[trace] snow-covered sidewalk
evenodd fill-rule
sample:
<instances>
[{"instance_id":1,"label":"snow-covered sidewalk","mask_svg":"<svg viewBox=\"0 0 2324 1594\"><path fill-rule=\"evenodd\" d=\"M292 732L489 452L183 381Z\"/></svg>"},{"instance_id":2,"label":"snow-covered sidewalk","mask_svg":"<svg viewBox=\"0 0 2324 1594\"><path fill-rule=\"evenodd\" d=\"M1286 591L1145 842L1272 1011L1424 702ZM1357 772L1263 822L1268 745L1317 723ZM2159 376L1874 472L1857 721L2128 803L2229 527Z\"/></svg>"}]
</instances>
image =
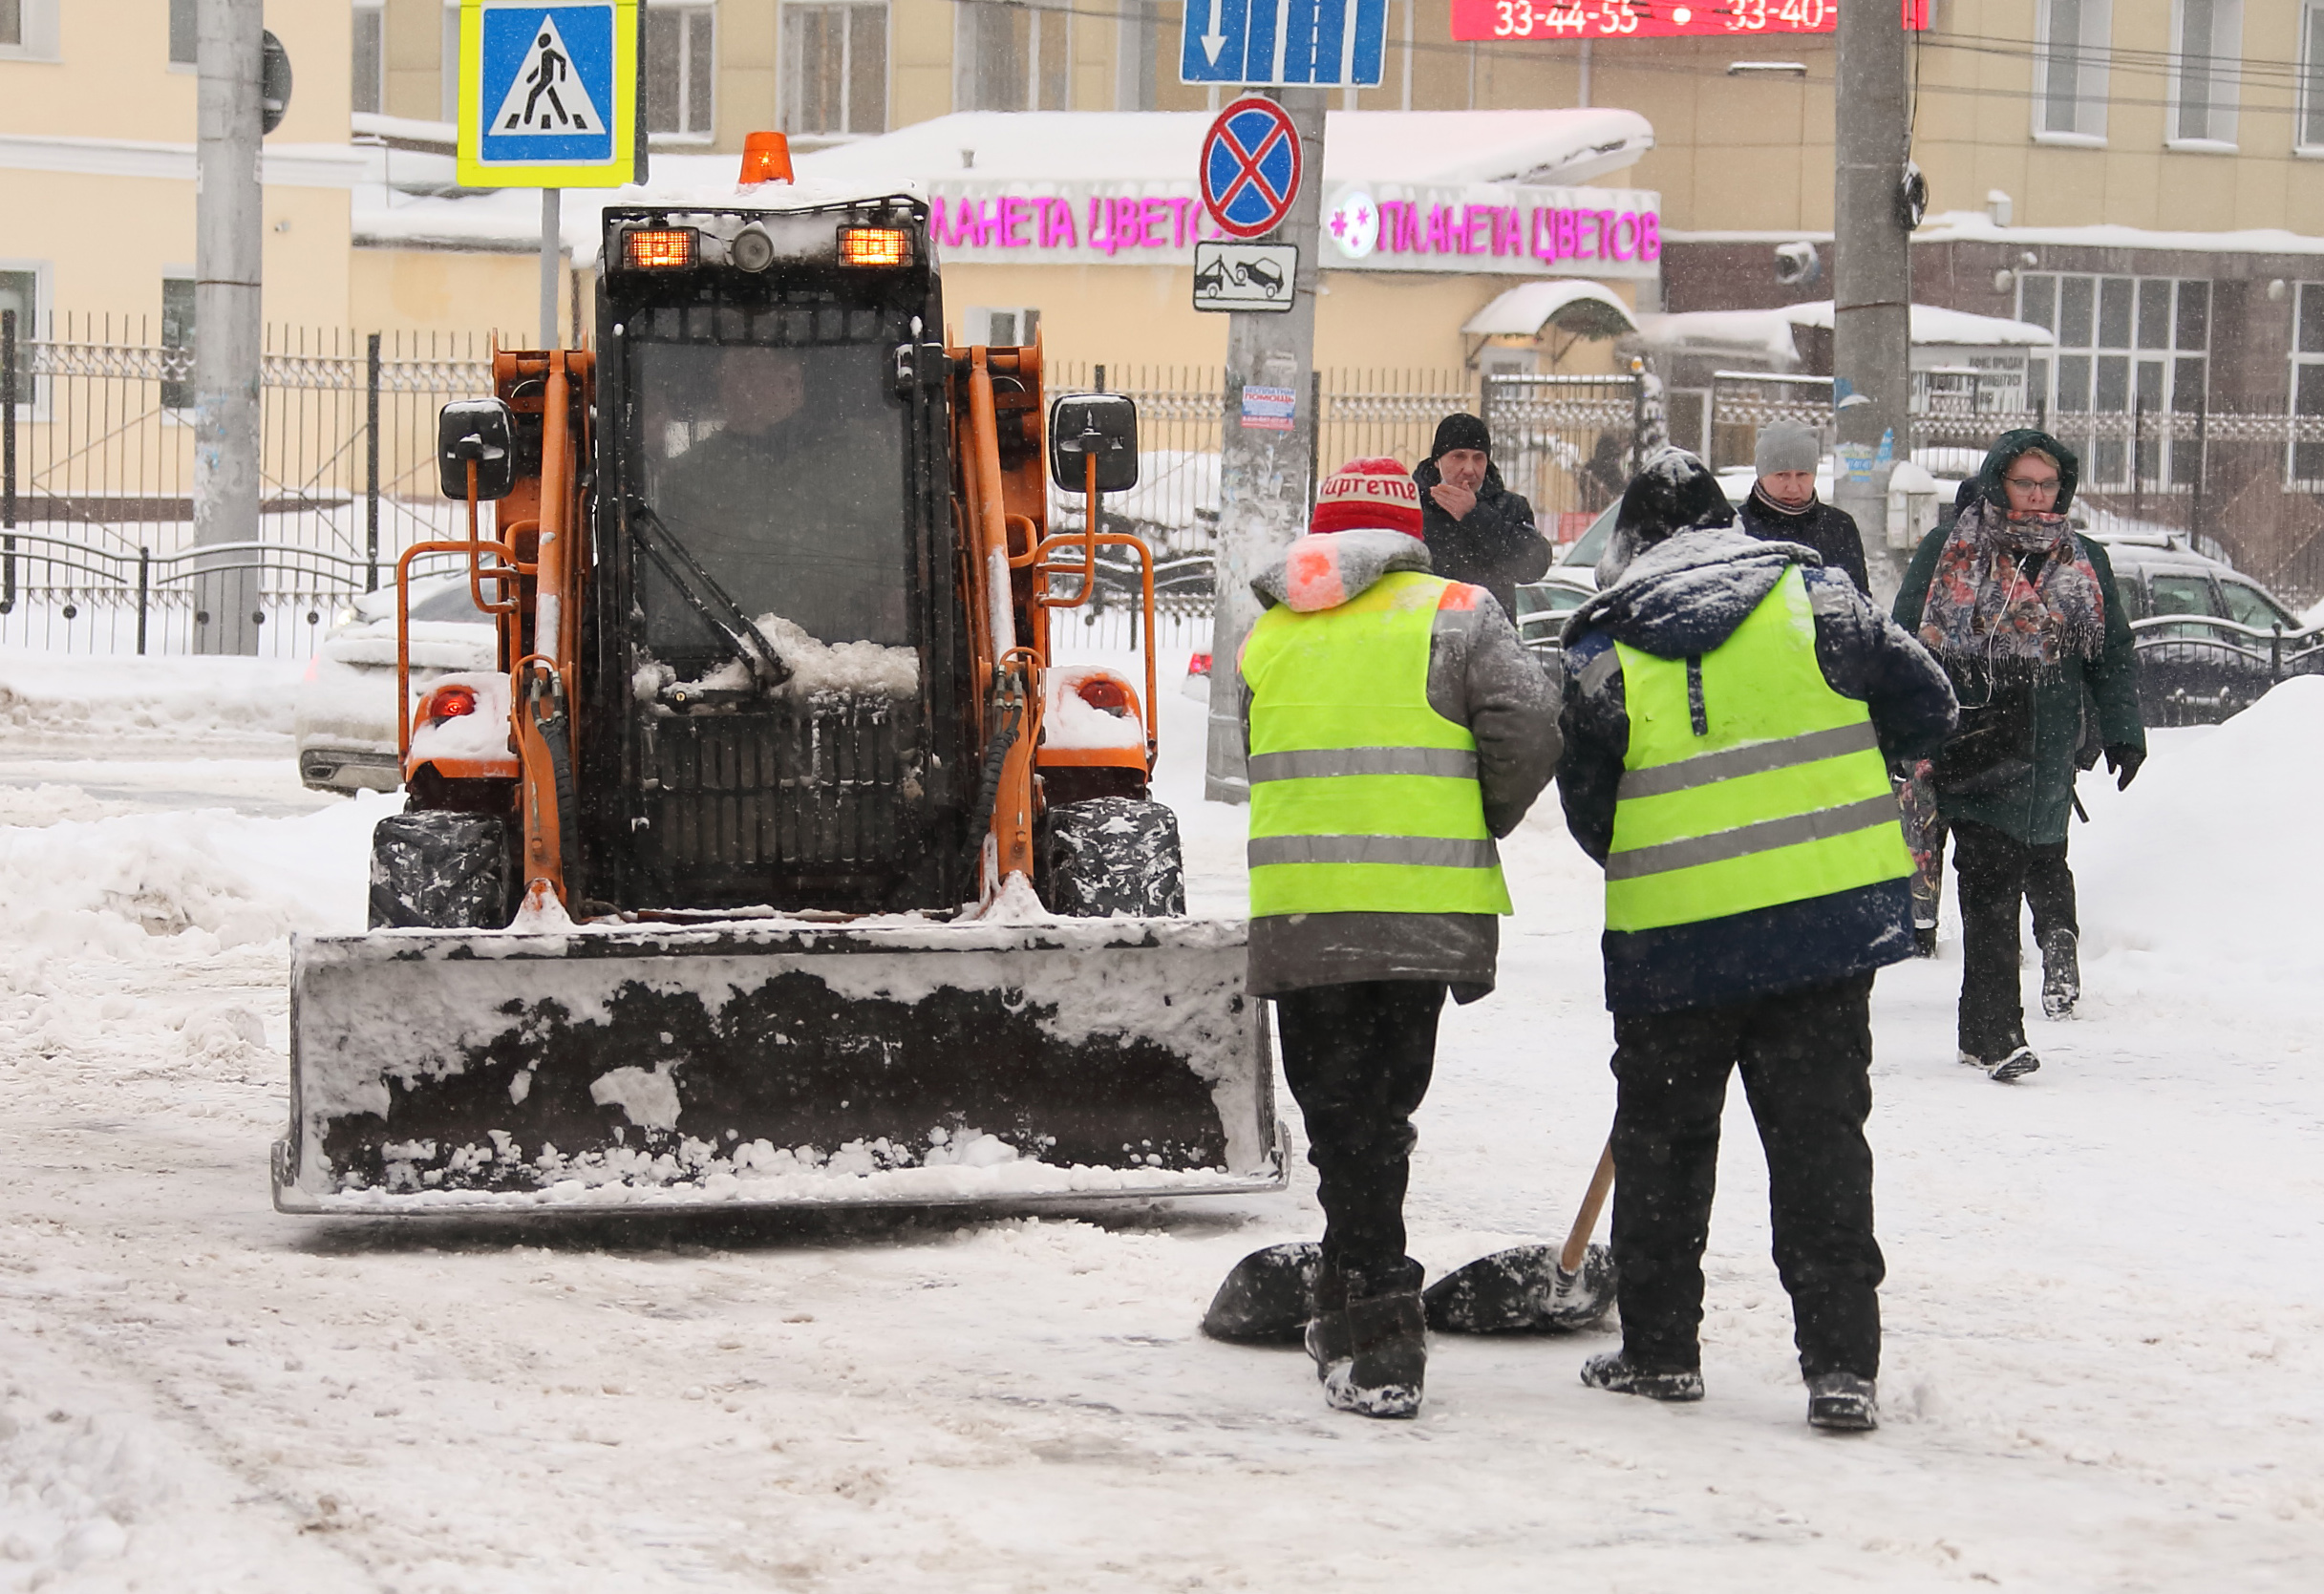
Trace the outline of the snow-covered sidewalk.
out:
<instances>
[{"instance_id":1,"label":"snow-covered sidewalk","mask_svg":"<svg viewBox=\"0 0 2324 1594\"><path fill-rule=\"evenodd\" d=\"M1303 1356L1210 1344L1194 1328L1216 1280L1246 1249L1316 1229L1304 1164L1290 1195L975 1218L693 1215L363 1223L280 1218L267 1207L266 1151L284 1124L287 930L358 925L372 798L304 812L284 738L262 759L205 745L147 754L135 684L99 693L107 748L38 746L38 768L0 766L0 1588L138 1588L1160 1590L1921 1587L1981 1583L2046 1590L2305 1588L2324 1548L2324 1101L2314 1032L2324 965L2310 905L2324 861L2312 806L2324 782L2324 684L2297 681L2221 729L2165 733L2130 794L2085 781L2095 822L2075 837L2089 946L2084 1017L2035 1028L2044 1071L2006 1089L1951 1060L1955 953L1885 972L1875 1002L1887 1427L1855 1441L1805 1429L1785 1302L1767 1259L1763 1165L1737 1092L1709 1261L1708 1401L1673 1410L1585 1391L1574 1370L1604 1339L1439 1340L1422 1418L1390 1426L1327 1413ZM1564 1229L1604 1137L1613 1099L1596 960L1599 881L1558 824L1553 795L1505 849L1520 913L1506 930L1502 991L1450 1016L1414 1180L1413 1244L1433 1268ZM1184 816L1196 911L1238 911L1242 811L1200 802L1202 719L1165 672L1164 792ZM2 661L18 706L39 697Z\"/></svg>"}]
</instances>

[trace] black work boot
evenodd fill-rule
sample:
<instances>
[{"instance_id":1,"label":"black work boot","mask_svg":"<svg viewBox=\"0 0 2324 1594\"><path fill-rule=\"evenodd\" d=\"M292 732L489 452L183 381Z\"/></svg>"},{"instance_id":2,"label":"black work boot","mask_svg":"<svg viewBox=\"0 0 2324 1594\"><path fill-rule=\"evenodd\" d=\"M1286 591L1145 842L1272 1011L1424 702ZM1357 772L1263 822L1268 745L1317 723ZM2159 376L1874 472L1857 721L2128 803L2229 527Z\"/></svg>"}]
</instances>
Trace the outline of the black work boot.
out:
<instances>
[{"instance_id":1,"label":"black work boot","mask_svg":"<svg viewBox=\"0 0 2324 1594\"><path fill-rule=\"evenodd\" d=\"M1808 1421L1813 1427L1831 1432L1868 1432L1878 1428L1875 1381L1850 1372L1834 1371L1822 1373L1807 1380L1809 1394Z\"/></svg>"},{"instance_id":2,"label":"black work boot","mask_svg":"<svg viewBox=\"0 0 2324 1594\"><path fill-rule=\"evenodd\" d=\"M1648 1370L1631 1362L1624 1351L1604 1351L1588 1359L1581 1371L1581 1379L1586 1385L1610 1392L1640 1395L1662 1402L1682 1403L1700 1401L1704 1394L1704 1384L1698 1369Z\"/></svg>"},{"instance_id":3,"label":"black work boot","mask_svg":"<svg viewBox=\"0 0 2324 1594\"><path fill-rule=\"evenodd\" d=\"M2039 945L2043 962L2041 995L2043 1012L2049 1019L2063 1019L2073 1015L2080 993L2077 933L2068 929L2055 929L2042 937Z\"/></svg>"},{"instance_id":4,"label":"black work boot","mask_svg":"<svg viewBox=\"0 0 2324 1594\"><path fill-rule=\"evenodd\" d=\"M1328 1267L1316 1283L1317 1314L1308 1327L1307 1345L1330 1407L1375 1417L1406 1418L1416 1416L1422 1400L1426 1357L1426 1317L1418 1287L1423 1270L1409 1259L1387 1279L1354 1279Z\"/></svg>"}]
</instances>

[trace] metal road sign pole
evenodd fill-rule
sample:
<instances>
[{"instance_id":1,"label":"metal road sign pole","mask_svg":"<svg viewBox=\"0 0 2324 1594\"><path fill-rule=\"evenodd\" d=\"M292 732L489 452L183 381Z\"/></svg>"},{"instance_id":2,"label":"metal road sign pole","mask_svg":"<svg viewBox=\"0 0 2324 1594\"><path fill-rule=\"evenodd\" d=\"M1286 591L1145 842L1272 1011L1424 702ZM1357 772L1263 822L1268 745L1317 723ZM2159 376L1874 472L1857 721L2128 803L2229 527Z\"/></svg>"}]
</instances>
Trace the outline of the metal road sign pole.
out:
<instances>
[{"instance_id":1,"label":"metal road sign pole","mask_svg":"<svg viewBox=\"0 0 2324 1594\"><path fill-rule=\"evenodd\" d=\"M261 0L202 0L197 14L198 127L195 354L196 435L193 491L197 545L257 542L260 530L260 488L263 206L259 166L262 133L261 81L263 61ZM256 573L243 569L199 575L194 649L202 653L256 653L260 635Z\"/></svg>"},{"instance_id":2,"label":"metal road sign pole","mask_svg":"<svg viewBox=\"0 0 2324 1594\"><path fill-rule=\"evenodd\" d=\"M546 186L541 190L541 251L539 272L539 348L544 351L559 348L559 282L561 274L561 189Z\"/></svg>"},{"instance_id":3,"label":"metal road sign pole","mask_svg":"<svg viewBox=\"0 0 2324 1594\"><path fill-rule=\"evenodd\" d=\"M1840 443L1876 452L1885 435L1892 436L1895 458L1909 457L1909 231L1899 201L1908 155L1909 44L1897 6L1844 5L1837 23L1836 141L1837 151L1834 372L1851 390L1836 414ZM1901 584L1909 550L1889 548L1887 528L1889 466L1883 463L1866 474L1846 473L1835 480L1834 501L1855 518L1862 533L1875 602L1887 603Z\"/></svg>"},{"instance_id":4,"label":"metal road sign pole","mask_svg":"<svg viewBox=\"0 0 2324 1594\"><path fill-rule=\"evenodd\" d=\"M1236 660L1260 609L1249 582L1306 528L1316 432L1311 377L1327 90L1301 88L1269 91L1288 113L1303 145L1301 183L1286 218L1269 239L1297 248L1294 305L1287 313L1237 311L1230 314L1225 403L1220 520L1215 547L1212 665L1205 775L1205 797L1237 803L1248 799ZM1290 390L1296 409L1289 431L1246 424L1244 390L1252 386Z\"/></svg>"}]
</instances>

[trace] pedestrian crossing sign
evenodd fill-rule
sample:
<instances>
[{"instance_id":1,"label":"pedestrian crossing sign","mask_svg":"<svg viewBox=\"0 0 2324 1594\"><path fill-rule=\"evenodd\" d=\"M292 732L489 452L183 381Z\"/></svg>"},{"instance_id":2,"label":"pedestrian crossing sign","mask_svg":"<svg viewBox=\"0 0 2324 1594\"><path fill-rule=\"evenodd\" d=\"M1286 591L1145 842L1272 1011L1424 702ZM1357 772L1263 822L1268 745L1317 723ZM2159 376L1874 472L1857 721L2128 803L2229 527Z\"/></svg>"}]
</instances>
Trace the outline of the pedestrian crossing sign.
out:
<instances>
[{"instance_id":1,"label":"pedestrian crossing sign","mask_svg":"<svg viewBox=\"0 0 2324 1594\"><path fill-rule=\"evenodd\" d=\"M460 0L458 178L463 187L615 187L632 180L636 130L638 0Z\"/></svg>"}]
</instances>

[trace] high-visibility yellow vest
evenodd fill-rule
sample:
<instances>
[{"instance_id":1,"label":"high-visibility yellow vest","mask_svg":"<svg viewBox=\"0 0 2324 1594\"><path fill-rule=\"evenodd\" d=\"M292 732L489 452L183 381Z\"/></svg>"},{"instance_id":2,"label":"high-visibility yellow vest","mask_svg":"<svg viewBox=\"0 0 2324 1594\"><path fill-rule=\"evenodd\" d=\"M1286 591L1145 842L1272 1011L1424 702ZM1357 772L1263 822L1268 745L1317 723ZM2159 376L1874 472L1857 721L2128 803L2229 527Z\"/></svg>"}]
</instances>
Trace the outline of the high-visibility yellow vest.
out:
<instances>
[{"instance_id":1,"label":"high-visibility yellow vest","mask_svg":"<svg viewBox=\"0 0 2324 1594\"><path fill-rule=\"evenodd\" d=\"M1440 604L1478 591L1426 574L1395 571L1340 607L1301 613L1282 605L1265 612L1249 633L1241 670L1250 689L1249 891L1252 916L1343 912L1507 914L1512 911L1493 840L1484 821L1474 738L1466 728L1436 712L1426 700L1431 636Z\"/></svg>"},{"instance_id":2,"label":"high-visibility yellow vest","mask_svg":"<svg viewBox=\"0 0 2324 1594\"><path fill-rule=\"evenodd\" d=\"M1606 871L1606 925L1610 931L1638 931L1716 919L1907 878L1913 872L1896 803L1866 704L1832 691L1816 662L1813 612L1801 570L1795 565L1724 643L1698 658L1662 658L1616 642L1631 730Z\"/></svg>"}]
</instances>

